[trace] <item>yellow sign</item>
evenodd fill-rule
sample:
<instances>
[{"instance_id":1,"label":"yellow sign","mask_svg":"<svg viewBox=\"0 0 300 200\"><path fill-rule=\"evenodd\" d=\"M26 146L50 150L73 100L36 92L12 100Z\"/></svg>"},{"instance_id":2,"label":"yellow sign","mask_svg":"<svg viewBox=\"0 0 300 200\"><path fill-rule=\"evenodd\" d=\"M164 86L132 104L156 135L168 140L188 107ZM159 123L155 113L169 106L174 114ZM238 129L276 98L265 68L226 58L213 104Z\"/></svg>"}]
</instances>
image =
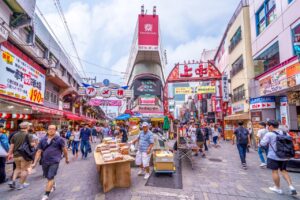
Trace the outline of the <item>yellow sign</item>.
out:
<instances>
[{"instance_id":1,"label":"yellow sign","mask_svg":"<svg viewBox=\"0 0 300 200\"><path fill-rule=\"evenodd\" d=\"M212 93L216 93L216 87L214 86L199 86L196 88L197 94L205 94Z\"/></svg>"},{"instance_id":2,"label":"yellow sign","mask_svg":"<svg viewBox=\"0 0 300 200\"><path fill-rule=\"evenodd\" d=\"M175 94L192 94L193 92L192 88L190 87L177 87L179 88L175 88Z\"/></svg>"}]
</instances>

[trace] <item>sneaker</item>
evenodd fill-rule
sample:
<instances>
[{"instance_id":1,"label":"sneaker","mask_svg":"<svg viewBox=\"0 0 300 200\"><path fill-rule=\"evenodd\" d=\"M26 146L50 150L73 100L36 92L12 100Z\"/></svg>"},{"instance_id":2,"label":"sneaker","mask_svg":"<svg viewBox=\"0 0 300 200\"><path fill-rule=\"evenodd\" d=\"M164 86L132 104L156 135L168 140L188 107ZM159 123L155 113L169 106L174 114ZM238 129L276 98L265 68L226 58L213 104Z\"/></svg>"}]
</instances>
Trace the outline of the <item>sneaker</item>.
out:
<instances>
[{"instance_id":1,"label":"sneaker","mask_svg":"<svg viewBox=\"0 0 300 200\"><path fill-rule=\"evenodd\" d=\"M30 183L26 182L23 183L24 188L25 188L29 187Z\"/></svg>"},{"instance_id":2,"label":"sneaker","mask_svg":"<svg viewBox=\"0 0 300 200\"><path fill-rule=\"evenodd\" d=\"M51 190L51 193L55 191L57 186L56 187L56 182L54 182L54 184Z\"/></svg>"},{"instance_id":3,"label":"sneaker","mask_svg":"<svg viewBox=\"0 0 300 200\"><path fill-rule=\"evenodd\" d=\"M270 190L279 194L282 194L283 192L283 191L275 186L271 187L269 187L269 191Z\"/></svg>"},{"instance_id":4,"label":"sneaker","mask_svg":"<svg viewBox=\"0 0 300 200\"><path fill-rule=\"evenodd\" d=\"M147 180L150 176L149 172L148 174L147 172L144 177L145 180Z\"/></svg>"},{"instance_id":5,"label":"sneaker","mask_svg":"<svg viewBox=\"0 0 300 200\"><path fill-rule=\"evenodd\" d=\"M15 181L10 181L8 184L10 188L15 189L16 188L16 184Z\"/></svg>"},{"instance_id":6,"label":"sneaker","mask_svg":"<svg viewBox=\"0 0 300 200\"><path fill-rule=\"evenodd\" d=\"M140 169L138 173L138 176L140 176L144 175L144 170L142 170Z\"/></svg>"},{"instance_id":7,"label":"sneaker","mask_svg":"<svg viewBox=\"0 0 300 200\"><path fill-rule=\"evenodd\" d=\"M291 185L290 187L289 185L289 188L292 196L293 195L297 195L297 192L295 188Z\"/></svg>"},{"instance_id":8,"label":"sneaker","mask_svg":"<svg viewBox=\"0 0 300 200\"><path fill-rule=\"evenodd\" d=\"M49 196L47 195L43 195L42 199L40 200L48 200L49 198Z\"/></svg>"},{"instance_id":9,"label":"sneaker","mask_svg":"<svg viewBox=\"0 0 300 200\"><path fill-rule=\"evenodd\" d=\"M15 188L18 190L21 190L25 188L24 184L17 184L19 185Z\"/></svg>"},{"instance_id":10,"label":"sneaker","mask_svg":"<svg viewBox=\"0 0 300 200\"><path fill-rule=\"evenodd\" d=\"M266 167L268 165L266 163L262 163L261 162L260 167Z\"/></svg>"}]
</instances>

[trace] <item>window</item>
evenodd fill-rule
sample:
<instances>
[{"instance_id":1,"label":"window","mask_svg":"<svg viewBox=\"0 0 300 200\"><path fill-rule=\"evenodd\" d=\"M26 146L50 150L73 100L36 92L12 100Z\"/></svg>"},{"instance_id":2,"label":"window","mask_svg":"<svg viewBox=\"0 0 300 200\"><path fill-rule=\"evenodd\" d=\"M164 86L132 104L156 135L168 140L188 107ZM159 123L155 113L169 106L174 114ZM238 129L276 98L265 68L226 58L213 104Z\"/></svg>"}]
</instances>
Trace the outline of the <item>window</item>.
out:
<instances>
[{"instance_id":1,"label":"window","mask_svg":"<svg viewBox=\"0 0 300 200\"><path fill-rule=\"evenodd\" d=\"M267 26L273 22L276 18L275 9L276 9L276 5L275 0L265 0L263 4L260 8L256 13L256 27L257 35L258 35L265 30Z\"/></svg>"},{"instance_id":2,"label":"window","mask_svg":"<svg viewBox=\"0 0 300 200\"><path fill-rule=\"evenodd\" d=\"M238 87L233 90L233 102L241 101L241 100L245 99L245 92L244 85L242 85Z\"/></svg>"},{"instance_id":3,"label":"window","mask_svg":"<svg viewBox=\"0 0 300 200\"><path fill-rule=\"evenodd\" d=\"M292 37L293 45L294 55L296 55L300 56L300 24L299 24L294 28L292 30Z\"/></svg>"},{"instance_id":4,"label":"window","mask_svg":"<svg viewBox=\"0 0 300 200\"><path fill-rule=\"evenodd\" d=\"M64 76L66 71L64 67L62 65L60 66L61 76Z\"/></svg>"},{"instance_id":5,"label":"window","mask_svg":"<svg viewBox=\"0 0 300 200\"><path fill-rule=\"evenodd\" d=\"M229 50L229 52L232 52L233 50L241 40L241 27L239 27L233 36L230 41Z\"/></svg>"},{"instance_id":6,"label":"window","mask_svg":"<svg viewBox=\"0 0 300 200\"><path fill-rule=\"evenodd\" d=\"M67 72L68 83L71 84L71 75L68 73Z\"/></svg>"},{"instance_id":7,"label":"window","mask_svg":"<svg viewBox=\"0 0 300 200\"><path fill-rule=\"evenodd\" d=\"M257 76L261 74L275 66L279 64L280 64L279 47L278 41L271 46L254 59L254 66L255 76Z\"/></svg>"},{"instance_id":8,"label":"window","mask_svg":"<svg viewBox=\"0 0 300 200\"><path fill-rule=\"evenodd\" d=\"M234 76L243 69L243 57L242 55L232 64L231 77L232 77Z\"/></svg>"},{"instance_id":9,"label":"window","mask_svg":"<svg viewBox=\"0 0 300 200\"><path fill-rule=\"evenodd\" d=\"M47 90L45 92L45 98L44 96L45 101L49 102L50 98L50 92L51 91Z\"/></svg>"},{"instance_id":10,"label":"window","mask_svg":"<svg viewBox=\"0 0 300 200\"><path fill-rule=\"evenodd\" d=\"M288 3L290 3L294 0L288 0Z\"/></svg>"}]
</instances>

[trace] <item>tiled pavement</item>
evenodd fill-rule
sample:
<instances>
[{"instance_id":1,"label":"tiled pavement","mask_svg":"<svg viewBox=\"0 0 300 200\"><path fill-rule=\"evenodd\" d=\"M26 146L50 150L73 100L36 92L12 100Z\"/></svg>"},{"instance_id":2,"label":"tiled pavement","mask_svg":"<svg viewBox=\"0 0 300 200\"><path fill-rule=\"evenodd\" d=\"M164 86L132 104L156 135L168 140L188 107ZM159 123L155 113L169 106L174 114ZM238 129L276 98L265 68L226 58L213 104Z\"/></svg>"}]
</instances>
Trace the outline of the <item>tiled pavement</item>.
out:
<instances>
[{"instance_id":1,"label":"tiled pavement","mask_svg":"<svg viewBox=\"0 0 300 200\"><path fill-rule=\"evenodd\" d=\"M206 159L195 157L196 163L194 170L192 170L190 165L187 161L183 162L183 190L144 186L146 182L142 177L137 177L137 169L132 167L132 186L128 189L115 189L110 192L103 194L101 187L98 181L98 176L92 156L87 160L72 161L69 165L61 164L56 181L57 181L58 188L50 197L55 200L139 200L155 200L159 199L166 200L173 200L177 199L184 200L238 200L251 199L255 200L266 199L275 200L296 199L300 199L300 197L292 197L287 194L287 184L282 180L282 184L285 194L281 195L274 194L267 189L272 185L271 174L269 170L258 168L259 163L257 153L252 150L247 156L249 168L247 171L241 169L236 147L224 141L219 149L211 148ZM31 184L29 188L19 191L10 190L7 185L0 185L0 200L39 200L43 193L45 181L41 176L40 166L36 173L32 174L28 179ZM293 179L295 187L300 191L300 174L293 173L291 175ZM223 160L221 162L214 162L209 159L216 158Z\"/></svg>"}]
</instances>

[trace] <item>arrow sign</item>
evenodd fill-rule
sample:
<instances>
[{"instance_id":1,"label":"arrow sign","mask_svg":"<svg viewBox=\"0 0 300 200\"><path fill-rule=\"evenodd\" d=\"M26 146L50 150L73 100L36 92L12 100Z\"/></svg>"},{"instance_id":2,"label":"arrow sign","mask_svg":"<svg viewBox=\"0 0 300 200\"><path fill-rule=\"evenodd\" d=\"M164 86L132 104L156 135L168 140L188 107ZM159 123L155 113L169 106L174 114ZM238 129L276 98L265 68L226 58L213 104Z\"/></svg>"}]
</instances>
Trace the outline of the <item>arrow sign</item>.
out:
<instances>
[{"instance_id":1,"label":"arrow sign","mask_svg":"<svg viewBox=\"0 0 300 200\"><path fill-rule=\"evenodd\" d=\"M268 103L267 102L267 107L270 107L272 105Z\"/></svg>"},{"instance_id":2,"label":"arrow sign","mask_svg":"<svg viewBox=\"0 0 300 200\"><path fill-rule=\"evenodd\" d=\"M267 104L262 104L262 107L265 107L266 105Z\"/></svg>"}]
</instances>

